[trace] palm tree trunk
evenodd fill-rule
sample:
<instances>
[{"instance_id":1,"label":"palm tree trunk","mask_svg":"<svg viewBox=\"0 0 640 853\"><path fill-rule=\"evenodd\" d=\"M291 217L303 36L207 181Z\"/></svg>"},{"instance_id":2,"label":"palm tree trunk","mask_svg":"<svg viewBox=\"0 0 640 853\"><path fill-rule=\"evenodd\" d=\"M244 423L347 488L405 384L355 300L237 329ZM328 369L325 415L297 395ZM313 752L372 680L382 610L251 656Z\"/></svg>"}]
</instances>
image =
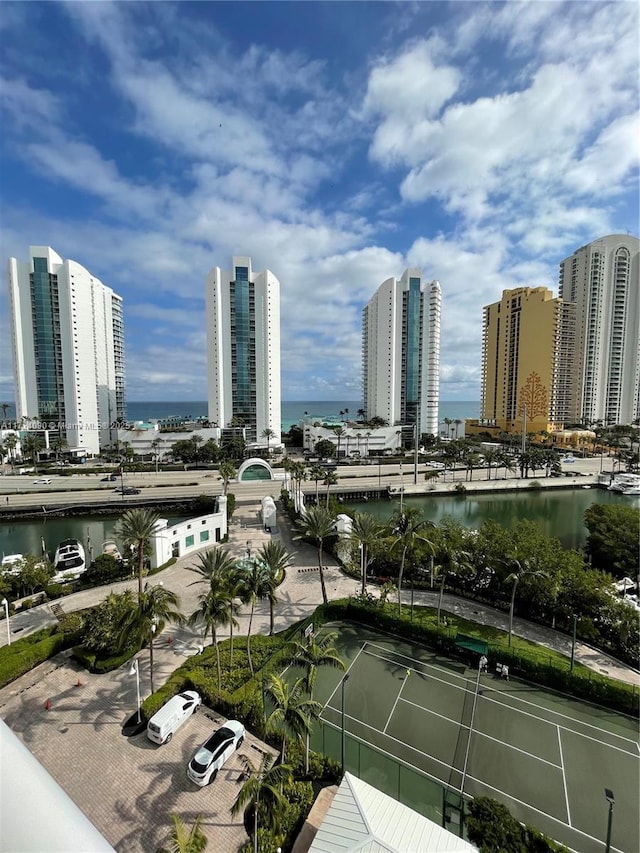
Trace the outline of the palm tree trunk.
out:
<instances>
[{"instance_id":1,"label":"palm tree trunk","mask_svg":"<svg viewBox=\"0 0 640 853\"><path fill-rule=\"evenodd\" d=\"M144 545L141 540L138 544L138 588L139 598L143 592L143 580L144 558Z\"/></svg>"},{"instance_id":2,"label":"palm tree trunk","mask_svg":"<svg viewBox=\"0 0 640 853\"><path fill-rule=\"evenodd\" d=\"M508 646L511 647L511 643L513 623L514 607L516 591L518 582L517 576L514 580L510 604L509 621Z\"/></svg>"},{"instance_id":3,"label":"palm tree trunk","mask_svg":"<svg viewBox=\"0 0 640 853\"><path fill-rule=\"evenodd\" d=\"M406 556L407 546L404 546L403 549L401 562L398 579L398 612L400 616L401 610L401 599L402 583L403 575L405 560Z\"/></svg>"},{"instance_id":4,"label":"palm tree trunk","mask_svg":"<svg viewBox=\"0 0 640 853\"><path fill-rule=\"evenodd\" d=\"M437 615L437 625L440 626L440 616L442 605L446 575L447 574L443 572L441 579L440 589L438 602Z\"/></svg>"},{"instance_id":5,"label":"palm tree trunk","mask_svg":"<svg viewBox=\"0 0 640 853\"><path fill-rule=\"evenodd\" d=\"M153 673L154 669L153 652L153 646L154 632L151 630L149 638L149 647L150 669L150 681L151 693L154 694L154 684Z\"/></svg>"},{"instance_id":6,"label":"palm tree trunk","mask_svg":"<svg viewBox=\"0 0 640 853\"><path fill-rule=\"evenodd\" d=\"M219 647L217 641L215 623L212 628L212 643L215 647L216 651L217 667L218 685L218 689L221 690L221 669Z\"/></svg>"},{"instance_id":7,"label":"palm tree trunk","mask_svg":"<svg viewBox=\"0 0 640 853\"><path fill-rule=\"evenodd\" d=\"M322 563L322 543L321 539L318 548L319 569L323 601L324 605L328 603L328 599L327 595Z\"/></svg>"},{"instance_id":8,"label":"palm tree trunk","mask_svg":"<svg viewBox=\"0 0 640 853\"><path fill-rule=\"evenodd\" d=\"M273 637L274 631L274 602L270 599L269 603L270 609L270 626L269 635Z\"/></svg>"},{"instance_id":9,"label":"palm tree trunk","mask_svg":"<svg viewBox=\"0 0 640 853\"><path fill-rule=\"evenodd\" d=\"M247 641L247 653L250 670L252 677L254 674L251 657L250 644L250 638L251 634L252 622L254 611L254 602L252 601L249 624L248 628Z\"/></svg>"}]
</instances>

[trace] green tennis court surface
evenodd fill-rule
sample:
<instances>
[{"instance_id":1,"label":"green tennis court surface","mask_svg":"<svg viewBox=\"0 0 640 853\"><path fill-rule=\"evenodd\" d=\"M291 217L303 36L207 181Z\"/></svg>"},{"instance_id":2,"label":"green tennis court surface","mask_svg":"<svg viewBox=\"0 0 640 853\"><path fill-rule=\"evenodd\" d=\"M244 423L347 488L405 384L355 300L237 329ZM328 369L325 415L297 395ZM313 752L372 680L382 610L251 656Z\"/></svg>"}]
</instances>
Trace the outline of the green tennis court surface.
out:
<instances>
[{"instance_id":1,"label":"green tennis court surface","mask_svg":"<svg viewBox=\"0 0 640 853\"><path fill-rule=\"evenodd\" d=\"M640 853L640 749L637 723L620 715L544 691L513 679L508 684L492 673L477 675L477 671L436 655L419 646L350 624L331 626L338 631L337 648L348 666L344 688L339 670L320 669L314 696L324 705L322 730L314 735L314 746L339 759L341 752L342 713L341 700L344 691L345 766L360 777L441 823L446 792L493 796L508 805L514 815L580 853L600 853L604 848L608 811L604 788L613 789L615 797L611 851Z\"/></svg>"}]
</instances>

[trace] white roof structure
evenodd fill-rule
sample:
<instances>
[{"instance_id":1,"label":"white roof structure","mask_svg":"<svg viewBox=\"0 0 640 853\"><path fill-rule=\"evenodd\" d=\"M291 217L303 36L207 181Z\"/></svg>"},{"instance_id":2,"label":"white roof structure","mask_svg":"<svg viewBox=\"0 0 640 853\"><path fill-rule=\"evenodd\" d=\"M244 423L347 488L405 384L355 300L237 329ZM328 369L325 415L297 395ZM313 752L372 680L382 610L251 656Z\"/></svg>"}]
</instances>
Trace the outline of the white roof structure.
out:
<instances>
[{"instance_id":1,"label":"white roof structure","mask_svg":"<svg viewBox=\"0 0 640 853\"><path fill-rule=\"evenodd\" d=\"M477 848L430 820L347 772L325 817L309 849L309 853L395 853L477 853Z\"/></svg>"}]
</instances>

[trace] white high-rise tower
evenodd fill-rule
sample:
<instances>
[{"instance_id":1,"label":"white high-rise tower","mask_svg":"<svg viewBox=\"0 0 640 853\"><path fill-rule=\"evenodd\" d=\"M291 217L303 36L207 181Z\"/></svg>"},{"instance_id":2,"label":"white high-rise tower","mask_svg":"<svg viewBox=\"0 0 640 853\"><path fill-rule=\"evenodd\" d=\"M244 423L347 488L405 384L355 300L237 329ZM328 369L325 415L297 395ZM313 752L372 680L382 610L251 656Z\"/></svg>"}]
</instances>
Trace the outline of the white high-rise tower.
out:
<instances>
[{"instance_id":1,"label":"white high-rise tower","mask_svg":"<svg viewBox=\"0 0 640 853\"><path fill-rule=\"evenodd\" d=\"M640 416L640 294L639 239L628 235L615 234L600 238L582 247L560 264L559 297L576 304L576 329L574 345L574 359L575 371L570 415L573 419L587 423L601 421L605 424L629 424Z\"/></svg>"},{"instance_id":2,"label":"white high-rise tower","mask_svg":"<svg viewBox=\"0 0 640 853\"><path fill-rule=\"evenodd\" d=\"M25 262L10 257L8 277L17 419L28 418L36 420L51 438L58 434L72 448L83 448L95 454L116 437L116 421L125 419L124 345L122 299L77 262L60 258L49 246L29 248L29 260Z\"/></svg>"},{"instance_id":3,"label":"white high-rise tower","mask_svg":"<svg viewBox=\"0 0 640 853\"><path fill-rule=\"evenodd\" d=\"M280 314L279 281L269 270L253 273L250 257L233 257L233 270L225 271L215 266L206 279L206 316L208 351L208 418L220 427L239 425L245 426L247 440L275 447L281 443Z\"/></svg>"},{"instance_id":4,"label":"white high-rise tower","mask_svg":"<svg viewBox=\"0 0 640 853\"><path fill-rule=\"evenodd\" d=\"M418 433L438 433L441 289L438 281L424 282L420 269L407 269L399 280L391 278L382 283L363 311L363 386L364 406L367 418L380 417L390 424L418 424Z\"/></svg>"}]
</instances>

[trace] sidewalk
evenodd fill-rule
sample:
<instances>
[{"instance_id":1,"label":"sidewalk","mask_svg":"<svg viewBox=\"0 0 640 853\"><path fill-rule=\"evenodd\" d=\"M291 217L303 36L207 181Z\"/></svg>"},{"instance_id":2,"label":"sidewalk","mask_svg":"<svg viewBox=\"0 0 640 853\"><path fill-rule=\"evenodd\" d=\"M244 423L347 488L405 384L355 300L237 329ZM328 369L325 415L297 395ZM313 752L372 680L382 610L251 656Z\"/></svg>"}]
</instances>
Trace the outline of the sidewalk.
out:
<instances>
[{"instance_id":1,"label":"sidewalk","mask_svg":"<svg viewBox=\"0 0 640 853\"><path fill-rule=\"evenodd\" d=\"M275 607L275 630L280 631L309 615L323 602L317 568L317 549L295 538L288 518L279 512L280 527L274 535L264 532L259 516L260 503L250 504L239 504L229 528L229 543L225 546L235 558L245 554L249 544L253 555L268 541L279 540L294 557L294 563L287 571L286 578L278 590L278 602ZM151 583L162 583L180 597L180 609L188 615L197 608L199 595L203 588L197 581L199 576L188 570L197 563L197 555L189 555L151 579ZM597 672L640 687L640 673L597 650L577 641L574 659ZM508 631L508 614L486 605L445 594L442 609L483 625L489 625ZM513 624L513 634L570 657L571 652L571 637L515 616ZM137 578L98 588L75 593L57 601L66 613L98 604L110 591L119 592L125 589L137 590ZM325 580L329 599L344 598L359 592L360 583L344 574L331 556L325 555ZM24 636L56 620L48 603L11 619L12 628L23 619L25 624L24 631L14 637ZM168 626L163 634L187 654L197 651L199 636L192 628ZM164 658L162 638L158 639L156 684L160 684L177 666L171 645ZM251 633L267 633L269 629L269 607L267 602L259 601L255 607ZM438 590L414 592L415 605L437 606ZM244 608L239 618L240 626L235 633L240 634L248 630L249 608ZM7 640L5 625L0 625L0 645L5 645ZM402 598L403 603L410 604L410 591L404 588ZM218 638L225 639L228 635L224 629L218 629ZM368 586L369 591L377 595L377 586Z\"/></svg>"}]
</instances>

